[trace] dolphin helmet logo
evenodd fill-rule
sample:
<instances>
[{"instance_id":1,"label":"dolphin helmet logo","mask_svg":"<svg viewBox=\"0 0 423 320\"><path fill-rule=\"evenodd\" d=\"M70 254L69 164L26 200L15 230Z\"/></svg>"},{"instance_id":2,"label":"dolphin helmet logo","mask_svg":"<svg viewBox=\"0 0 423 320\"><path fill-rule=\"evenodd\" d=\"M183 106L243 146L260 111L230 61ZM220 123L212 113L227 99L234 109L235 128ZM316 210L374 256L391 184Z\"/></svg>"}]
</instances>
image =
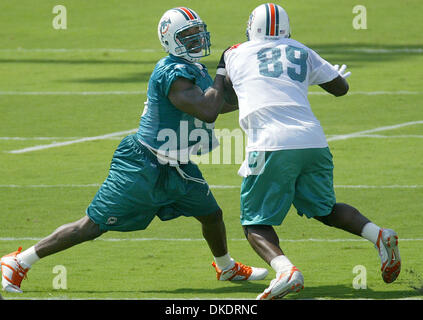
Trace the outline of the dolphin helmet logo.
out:
<instances>
[{"instance_id":1,"label":"dolphin helmet logo","mask_svg":"<svg viewBox=\"0 0 423 320\"><path fill-rule=\"evenodd\" d=\"M170 27L171 22L170 18L166 18L168 19L163 19L161 23L160 24L160 32L162 36L169 30L169 25Z\"/></svg>"}]
</instances>

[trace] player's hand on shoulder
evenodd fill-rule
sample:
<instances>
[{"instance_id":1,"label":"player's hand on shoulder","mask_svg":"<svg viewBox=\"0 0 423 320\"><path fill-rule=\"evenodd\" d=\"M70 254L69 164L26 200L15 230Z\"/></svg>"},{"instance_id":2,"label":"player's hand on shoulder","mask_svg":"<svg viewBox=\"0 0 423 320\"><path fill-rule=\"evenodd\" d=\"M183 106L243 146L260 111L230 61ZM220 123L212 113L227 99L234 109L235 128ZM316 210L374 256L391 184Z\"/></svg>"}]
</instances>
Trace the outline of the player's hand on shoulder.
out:
<instances>
[{"instance_id":1,"label":"player's hand on shoulder","mask_svg":"<svg viewBox=\"0 0 423 320\"><path fill-rule=\"evenodd\" d=\"M226 52L233 49L237 48L240 44L241 43L234 45L228 47L222 52L220 60L217 66L217 69L222 68L226 68L225 57Z\"/></svg>"},{"instance_id":2,"label":"player's hand on shoulder","mask_svg":"<svg viewBox=\"0 0 423 320\"><path fill-rule=\"evenodd\" d=\"M225 53L232 47L229 47L227 48L222 52L221 57L217 66L217 69L221 68L225 68L226 67L225 58Z\"/></svg>"}]
</instances>

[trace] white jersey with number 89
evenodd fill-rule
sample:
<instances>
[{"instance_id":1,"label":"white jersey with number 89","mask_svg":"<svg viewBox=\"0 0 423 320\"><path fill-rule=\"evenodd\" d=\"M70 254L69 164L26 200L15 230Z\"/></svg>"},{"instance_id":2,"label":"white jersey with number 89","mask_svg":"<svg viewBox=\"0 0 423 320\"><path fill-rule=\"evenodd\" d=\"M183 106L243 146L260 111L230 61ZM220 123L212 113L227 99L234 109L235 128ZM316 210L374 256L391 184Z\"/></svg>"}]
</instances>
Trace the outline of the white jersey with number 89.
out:
<instances>
[{"instance_id":1,"label":"white jersey with number 89","mask_svg":"<svg viewBox=\"0 0 423 320\"><path fill-rule=\"evenodd\" d=\"M293 39L283 38L275 41L249 41L236 46L226 52L225 57L226 69L238 98L239 110L239 120L241 128L247 133L248 139L247 151L267 151L288 149L321 148L328 146L323 130L311 109L307 96L309 85L321 84L332 80L339 75L331 64L322 58L314 51Z\"/></svg>"}]
</instances>

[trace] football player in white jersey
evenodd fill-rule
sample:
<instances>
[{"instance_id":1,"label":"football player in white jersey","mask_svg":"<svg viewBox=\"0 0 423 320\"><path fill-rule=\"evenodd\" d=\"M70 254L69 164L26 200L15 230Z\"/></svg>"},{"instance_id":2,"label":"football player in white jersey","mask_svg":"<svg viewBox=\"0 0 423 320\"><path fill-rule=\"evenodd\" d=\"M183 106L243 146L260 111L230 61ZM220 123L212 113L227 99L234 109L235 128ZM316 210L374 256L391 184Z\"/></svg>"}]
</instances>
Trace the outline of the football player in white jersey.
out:
<instances>
[{"instance_id":1,"label":"football player in white jersey","mask_svg":"<svg viewBox=\"0 0 423 320\"><path fill-rule=\"evenodd\" d=\"M288 14L281 6L271 3L259 5L251 14L246 28L248 41L224 50L217 72L226 75L227 88L226 99L239 106L239 123L248 136L247 156L238 173L244 177L241 188L241 223L250 244L262 259L272 266L276 273L276 278L272 280L269 286L257 299L278 299L291 292L298 292L304 287L304 279L302 273L284 254L279 245L279 239L273 227L281 224L292 204L296 208L299 215L314 218L329 226L339 228L373 242L381 258L382 279L387 283L393 282L400 273L401 262L398 247L398 237L395 231L381 228L373 223L352 206L336 202L333 186L333 167L332 156L322 128L312 111L307 97L309 85L318 85L335 96L345 95L349 88L346 79L351 72L345 72L346 66L334 66L319 56L316 52L291 38Z\"/></svg>"}]
</instances>

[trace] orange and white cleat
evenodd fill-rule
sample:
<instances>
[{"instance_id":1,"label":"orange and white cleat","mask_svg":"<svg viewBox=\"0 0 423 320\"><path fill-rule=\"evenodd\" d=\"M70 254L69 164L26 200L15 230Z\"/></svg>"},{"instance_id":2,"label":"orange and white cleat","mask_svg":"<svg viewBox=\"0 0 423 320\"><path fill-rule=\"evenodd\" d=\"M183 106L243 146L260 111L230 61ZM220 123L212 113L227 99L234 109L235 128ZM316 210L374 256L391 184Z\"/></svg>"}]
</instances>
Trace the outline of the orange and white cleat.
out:
<instances>
[{"instance_id":1,"label":"orange and white cleat","mask_svg":"<svg viewBox=\"0 0 423 320\"><path fill-rule=\"evenodd\" d=\"M214 261L211 265L215 268L217 275L217 279L220 281L231 281L254 280L261 280L265 278L268 274L268 270L264 268L259 268L247 266L239 262L233 261L233 265L228 268L224 270L220 270Z\"/></svg>"},{"instance_id":2,"label":"orange and white cleat","mask_svg":"<svg viewBox=\"0 0 423 320\"><path fill-rule=\"evenodd\" d=\"M381 269L383 281L387 283L391 283L396 280L401 270L401 260L398 247L398 237L395 231L390 229L380 229L378 237L375 246L378 251L379 255L381 259Z\"/></svg>"},{"instance_id":3,"label":"orange and white cleat","mask_svg":"<svg viewBox=\"0 0 423 320\"><path fill-rule=\"evenodd\" d=\"M256 300L274 300L283 298L286 295L293 292L298 292L304 288L304 279L302 274L297 267L293 266L289 271L277 273L276 278L272 280L268 288L265 289L264 292L257 296Z\"/></svg>"},{"instance_id":4,"label":"orange and white cleat","mask_svg":"<svg viewBox=\"0 0 423 320\"><path fill-rule=\"evenodd\" d=\"M20 293L24 292L20 288L21 283L24 278L26 278L26 274L30 268L24 268L18 261L16 257L21 251L23 249L19 246L18 250L2 257L0 261L1 263L2 285L4 291L9 292Z\"/></svg>"}]
</instances>

